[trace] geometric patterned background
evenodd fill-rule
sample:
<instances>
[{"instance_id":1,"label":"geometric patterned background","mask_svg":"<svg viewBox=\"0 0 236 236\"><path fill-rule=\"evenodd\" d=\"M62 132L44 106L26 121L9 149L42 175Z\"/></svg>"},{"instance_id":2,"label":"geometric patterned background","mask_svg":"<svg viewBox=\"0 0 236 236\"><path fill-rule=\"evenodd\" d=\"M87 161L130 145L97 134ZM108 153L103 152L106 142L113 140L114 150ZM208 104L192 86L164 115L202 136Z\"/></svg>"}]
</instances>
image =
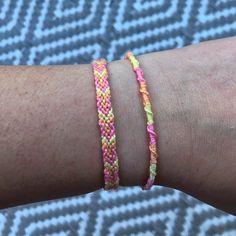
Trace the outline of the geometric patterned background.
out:
<instances>
[{"instance_id":1,"label":"geometric patterned background","mask_svg":"<svg viewBox=\"0 0 236 236\"><path fill-rule=\"evenodd\" d=\"M236 0L185 0L155 0L62 0L0 0L0 64L15 65L25 64L32 65L90 63L94 58L103 57L110 61L120 59L129 48L136 54L140 54L180 47L208 40L236 35ZM199 201L179 191L161 187L155 187L149 191L141 191L140 187L131 187L108 192L102 190L81 196L21 206L0 211L0 235L19 236L59 236L90 235L182 235L207 235L236 236L236 217L225 213Z\"/></svg>"}]
</instances>

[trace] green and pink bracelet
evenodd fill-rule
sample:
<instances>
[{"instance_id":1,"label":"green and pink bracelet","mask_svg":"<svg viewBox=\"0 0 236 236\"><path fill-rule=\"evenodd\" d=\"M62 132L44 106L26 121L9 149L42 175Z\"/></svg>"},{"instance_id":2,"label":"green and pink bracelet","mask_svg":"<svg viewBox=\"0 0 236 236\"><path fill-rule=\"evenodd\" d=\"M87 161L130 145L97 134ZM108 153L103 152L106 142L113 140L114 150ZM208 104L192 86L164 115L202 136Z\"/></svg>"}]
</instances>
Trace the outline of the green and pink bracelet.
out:
<instances>
[{"instance_id":1,"label":"green and pink bracelet","mask_svg":"<svg viewBox=\"0 0 236 236\"><path fill-rule=\"evenodd\" d=\"M144 190L147 190L151 188L154 183L156 175L157 175L157 160L158 156L157 151L157 135L155 131L154 122L154 117L151 104L150 97L149 93L148 93L146 81L145 81L142 69L140 68L138 60L137 60L133 54L130 51L126 53L125 58L127 58L130 62L135 73L137 82L139 83L141 96L142 96L143 104L146 115L147 123L147 130L149 138L150 163L149 172L149 177L146 183L143 187Z\"/></svg>"}]
</instances>

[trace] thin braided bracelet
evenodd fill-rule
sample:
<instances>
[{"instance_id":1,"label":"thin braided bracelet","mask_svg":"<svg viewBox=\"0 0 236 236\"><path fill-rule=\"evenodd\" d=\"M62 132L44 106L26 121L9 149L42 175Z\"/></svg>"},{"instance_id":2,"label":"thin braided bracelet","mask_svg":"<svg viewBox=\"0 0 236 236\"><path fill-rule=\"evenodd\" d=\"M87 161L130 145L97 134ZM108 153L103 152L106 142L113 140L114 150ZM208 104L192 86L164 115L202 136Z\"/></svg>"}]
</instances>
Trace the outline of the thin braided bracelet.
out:
<instances>
[{"instance_id":1,"label":"thin braided bracelet","mask_svg":"<svg viewBox=\"0 0 236 236\"><path fill-rule=\"evenodd\" d=\"M98 123L100 128L102 148L102 152L104 169L104 189L108 190L109 189L113 189L119 187L119 169L118 158L116 148L116 139L114 121L114 116L111 101L111 95L110 88L108 80L108 76L107 63L105 59L99 59L92 62L92 66L94 75L96 91L96 101L98 113Z\"/></svg>"},{"instance_id":2,"label":"thin braided bracelet","mask_svg":"<svg viewBox=\"0 0 236 236\"><path fill-rule=\"evenodd\" d=\"M155 180L155 179L157 172L157 160L158 156L157 149L157 136L155 132L154 125L154 118L153 114L150 100L150 96L147 90L147 85L143 75L143 72L139 65L138 61L133 54L130 51L126 53L125 58L129 60L136 75L136 78L139 84L140 88L140 92L142 96L143 103L145 112L146 112L147 124L147 130L149 137L150 162L149 173L149 177L146 183L142 188L143 190L147 190L151 188Z\"/></svg>"}]
</instances>

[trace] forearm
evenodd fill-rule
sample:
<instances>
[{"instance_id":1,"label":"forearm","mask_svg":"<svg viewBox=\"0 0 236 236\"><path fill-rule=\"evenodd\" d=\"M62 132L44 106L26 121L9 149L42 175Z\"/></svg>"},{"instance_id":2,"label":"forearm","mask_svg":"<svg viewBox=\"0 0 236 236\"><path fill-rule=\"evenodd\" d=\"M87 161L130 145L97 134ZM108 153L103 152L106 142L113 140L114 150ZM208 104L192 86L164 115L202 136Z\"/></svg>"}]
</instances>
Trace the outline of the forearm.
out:
<instances>
[{"instance_id":1,"label":"forearm","mask_svg":"<svg viewBox=\"0 0 236 236\"><path fill-rule=\"evenodd\" d=\"M94 191L102 186L102 169L100 153L100 142L97 126L97 120L94 85L90 67L85 65L77 66L22 67L1 67L0 79L1 97L0 116L1 120L0 127L1 132L0 141L0 171L1 175L0 182L1 195L0 200L1 207L71 195Z\"/></svg>"},{"instance_id":2,"label":"forearm","mask_svg":"<svg viewBox=\"0 0 236 236\"><path fill-rule=\"evenodd\" d=\"M0 151L0 202L2 207L35 201L86 193L99 189L103 184L103 177L99 130L97 124L94 81L90 65L77 65L73 66L25 67L2 67L0 75L0 116L1 120ZM151 95L159 140L158 184L179 189L217 206L235 213L236 209L229 208L235 201L236 191L235 187L236 119L236 87L234 77L236 70L232 62L236 59L234 45L236 40L233 38L180 49L144 55L139 57ZM121 185L126 186L142 185L147 178L148 168L148 149L144 114L137 84L128 61L116 61L109 64L110 81L115 120L120 170Z\"/></svg>"}]
</instances>

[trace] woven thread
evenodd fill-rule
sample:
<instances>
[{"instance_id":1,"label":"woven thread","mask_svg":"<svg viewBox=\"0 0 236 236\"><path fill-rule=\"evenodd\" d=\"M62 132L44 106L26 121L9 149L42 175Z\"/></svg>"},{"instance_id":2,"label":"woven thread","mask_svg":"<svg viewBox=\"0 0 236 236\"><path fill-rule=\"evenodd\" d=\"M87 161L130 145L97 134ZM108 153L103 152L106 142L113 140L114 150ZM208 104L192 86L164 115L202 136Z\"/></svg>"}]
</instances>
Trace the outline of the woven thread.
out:
<instances>
[{"instance_id":1,"label":"woven thread","mask_svg":"<svg viewBox=\"0 0 236 236\"><path fill-rule=\"evenodd\" d=\"M107 63L105 59L97 59L92 64L95 82L96 92L96 101L98 113L98 123L100 128L102 149L102 153L104 168L104 189L108 190L109 189L113 189L119 187L119 166L117 153L116 148L116 140L114 120L114 116L111 101L111 95L108 77Z\"/></svg>"},{"instance_id":2,"label":"woven thread","mask_svg":"<svg viewBox=\"0 0 236 236\"><path fill-rule=\"evenodd\" d=\"M147 121L147 130L149 137L150 162L149 171L149 175L148 179L146 183L142 188L143 190L147 190L151 188L154 183L156 175L157 175L157 160L158 156L157 149L157 134L155 133L154 124L154 118L151 104L150 100L150 96L147 90L147 85L145 80L144 77L142 69L141 69L138 61L133 54L130 51L126 53L125 58L129 60L131 64L136 76L136 80L138 81L140 88L140 92L142 96L143 104L146 115Z\"/></svg>"}]
</instances>

